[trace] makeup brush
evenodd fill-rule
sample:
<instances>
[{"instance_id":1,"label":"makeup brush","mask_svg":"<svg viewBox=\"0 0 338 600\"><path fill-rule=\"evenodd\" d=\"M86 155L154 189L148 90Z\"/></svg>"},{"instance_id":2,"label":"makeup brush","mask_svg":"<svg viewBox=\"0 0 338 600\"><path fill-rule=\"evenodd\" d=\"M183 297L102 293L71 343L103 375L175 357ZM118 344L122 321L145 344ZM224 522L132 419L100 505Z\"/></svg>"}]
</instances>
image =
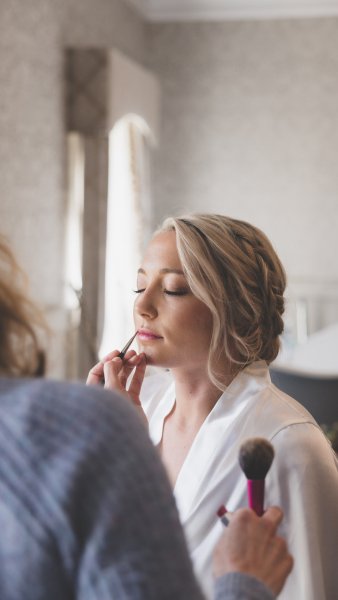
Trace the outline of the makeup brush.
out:
<instances>
[{"instance_id":1,"label":"makeup brush","mask_svg":"<svg viewBox=\"0 0 338 600\"><path fill-rule=\"evenodd\" d=\"M221 505L217 512L217 515L223 524L224 526L228 526L229 522L229 520L227 516L226 516L228 512L225 506L223 505Z\"/></svg>"},{"instance_id":2,"label":"makeup brush","mask_svg":"<svg viewBox=\"0 0 338 600\"><path fill-rule=\"evenodd\" d=\"M259 517L264 513L264 496L265 478L273 461L274 455L274 449L270 442L264 438L250 438L241 445L239 452L239 463L247 479L247 487L249 507L253 509Z\"/></svg>"},{"instance_id":3,"label":"makeup brush","mask_svg":"<svg viewBox=\"0 0 338 600\"><path fill-rule=\"evenodd\" d=\"M131 338L130 338L121 351L118 355L118 358L120 358L123 360L126 353L136 336L138 332L139 331L136 331ZM104 377L102 377L101 382L102 386L103 385L105 384L105 380Z\"/></svg>"},{"instance_id":4,"label":"makeup brush","mask_svg":"<svg viewBox=\"0 0 338 600\"><path fill-rule=\"evenodd\" d=\"M123 359L126 353L136 336L138 332L137 330L133 335L128 341L121 351L118 355L119 358Z\"/></svg>"}]
</instances>

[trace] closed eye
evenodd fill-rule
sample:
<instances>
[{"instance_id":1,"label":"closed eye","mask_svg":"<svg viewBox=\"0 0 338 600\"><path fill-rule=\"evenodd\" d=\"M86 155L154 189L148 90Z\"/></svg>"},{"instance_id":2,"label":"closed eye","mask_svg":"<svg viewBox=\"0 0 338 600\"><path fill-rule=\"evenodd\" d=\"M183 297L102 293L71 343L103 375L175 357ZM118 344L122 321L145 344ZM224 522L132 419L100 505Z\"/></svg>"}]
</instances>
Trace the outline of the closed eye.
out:
<instances>
[{"instance_id":1,"label":"closed eye","mask_svg":"<svg viewBox=\"0 0 338 600\"><path fill-rule=\"evenodd\" d=\"M165 294L173 296L183 296L188 294L188 291L185 289L174 291L166 290L165 288L164 292Z\"/></svg>"},{"instance_id":2,"label":"closed eye","mask_svg":"<svg viewBox=\"0 0 338 600\"><path fill-rule=\"evenodd\" d=\"M175 296L183 296L188 294L188 290L185 289L173 291L165 289L163 291L166 295ZM134 293L139 294L145 291L146 288L142 288L140 289L134 290L133 289Z\"/></svg>"}]
</instances>

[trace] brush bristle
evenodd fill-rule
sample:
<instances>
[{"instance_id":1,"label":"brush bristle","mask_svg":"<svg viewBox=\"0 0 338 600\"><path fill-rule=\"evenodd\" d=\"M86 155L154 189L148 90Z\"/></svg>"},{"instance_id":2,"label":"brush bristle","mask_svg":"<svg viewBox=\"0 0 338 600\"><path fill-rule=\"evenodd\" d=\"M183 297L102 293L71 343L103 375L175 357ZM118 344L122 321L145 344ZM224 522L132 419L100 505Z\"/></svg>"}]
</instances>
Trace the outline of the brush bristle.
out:
<instances>
[{"instance_id":1,"label":"brush bristle","mask_svg":"<svg viewBox=\"0 0 338 600\"><path fill-rule=\"evenodd\" d=\"M269 441L263 438L250 438L241 445L239 453L239 462L242 469L247 478L251 480L260 480L264 479L272 463L274 456L274 451L273 447Z\"/></svg>"}]
</instances>

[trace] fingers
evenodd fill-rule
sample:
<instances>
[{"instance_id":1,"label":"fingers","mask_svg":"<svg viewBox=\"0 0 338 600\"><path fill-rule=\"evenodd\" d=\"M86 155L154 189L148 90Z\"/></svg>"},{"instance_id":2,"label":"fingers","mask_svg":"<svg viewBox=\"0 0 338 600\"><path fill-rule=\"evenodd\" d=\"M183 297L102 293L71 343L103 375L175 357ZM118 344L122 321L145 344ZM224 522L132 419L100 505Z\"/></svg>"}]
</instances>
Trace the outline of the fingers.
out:
<instances>
[{"instance_id":1,"label":"fingers","mask_svg":"<svg viewBox=\"0 0 338 600\"><path fill-rule=\"evenodd\" d=\"M271 525L271 530L274 535L283 518L283 512L279 507L273 506L274 507L269 507L265 512L262 517L263 522L269 522Z\"/></svg>"},{"instance_id":2,"label":"fingers","mask_svg":"<svg viewBox=\"0 0 338 600\"><path fill-rule=\"evenodd\" d=\"M265 584L271 589L275 595L278 595L284 586L285 582L293 567L294 562L292 557L289 553L286 541L282 537L275 536L270 539L270 543L267 547L267 553L265 557L265 561L266 569L264 574L265 576Z\"/></svg>"},{"instance_id":3,"label":"fingers","mask_svg":"<svg viewBox=\"0 0 338 600\"><path fill-rule=\"evenodd\" d=\"M123 366L123 361L117 355L110 360L105 362L103 367L104 373L105 389L115 390L121 392L125 392L125 388L121 382L119 375Z\"/></svg>"},{"instance_id":4,"label":"fingers","mask_svg":"<svg viewBox=\"0 0 338 600\"><path fill-rule=\"evenodd\" d=\"M111 360L107 360L104 364L104 370L105 388L109 389L113 389L117 390L121 392L126 392L126 383L129 376L136 365L132 365L134 356L129 357L129 361L125 359L123 361L119 356L115 355Z\"/></svg>"},{"instance_id":5,"label":"fingers","mask_svg":"<svg viewBox=\"0 0 338 600\"><path fill-rule=\"evenodd\" d=\"M102 383L104 374L103 373L103 363L99 362L90 370L87 378L86 383L88 385L97 385Z\"/></svg>"},{"instance_id":6,"label":"fingers","mask_svg":"<svg viewBox=\"0 0 338 600\"><path fill-rule=\"evenodd\" d=\"M276 507L270 507L262 517L258 517L251 509L240 509L234 512L228 526L224 530L222 536L216 546L213 558L213 568L215 576L220 576L228 572L244 572L255 577L262 582L272 591L275 596L279 594L285 583L287 577L293 566L293 560L289 553L285 540L276 535L276 530L283 517L282 511Z\"/></svg>"},{"instance_id":7,"label":"fingers","mask_svg":"<svg viewBox=\"0 0 338 600\"><path fill-rule=\"evenodd\" d=\"M103 364L112 360L113 358L118 357L118 356L120 352L119 350L115 349L103 357L101 361Z\"/></svg>"},{"instance_id":8,"label":"fingers","mask_svg":"<svg viewBox=\"0 0 338 600\"><path fill-rule=\"evenodd\" d=\"M145 355L139 355L139 361L137 365L129 387L128 393L132 398L135 403L140 404L139 398L142 385L144 378L146 367L146 362Z\"/></svg>"},{"instance_id":9,"label":"fingers","mask_svg":"<svg viewBox=\"0 0 338 600\"><path fill-rule=\"evenodd\" d=\"M291 554L288 553L288 550L285 558L284 561L284 571L283 576L284 574L285 578L289 575L293 568L294 564L294 560ZM283 539L282 541L285 543Z\"/></svg>"},{"instance_id":10,"label":"fingers","mask_svg":"<svg viewBox=\"0 0 338 600\"><path fill-rule=\"evenodd\" d=\"M128 394L136 405L140 405L139 396L143 381L146 367L146 361L144 353L137 355L134 350L130 350L125 356L123 360L115 355L111 360L107 360L103 366L105 383L105 387L109 389L114 389L120 392ZM130 383L129 390L126 389L127 381L133 370L135 370Z\"/></svg>"},{"instance_id":11,"label":"fingers","mask_svg":"<svg viewBox=\"0 0 338 600\"><path fill-rule=\"evenodd\" d=\"M86 382L87 385L95 385L102 384L104 380L104 364L109 361L110 361L119 354L119 350L114 350L108 354L90 370Z\"/></svg>"},{"instance_id":12,"label":"fingers","mask_svg":"<svg viewBox=\"0 0 338 600\"><path fill-rule=\"evenodd\" d=\"M87 385L95 385L104 383L105 389L115 390L121 394L129 397L136 406L141 407L139 396L143 382L146 368L146 358L144 353L138 354L133 350L128 350L123 359L119 358L120 350L114 350L109 353L98 363L90 370L87 380ZM134 371L130 381L129 389L127 391L127 382L133 371Z\"/></svg>"},{"instance_id":13,"label":"fingers","mask_svg":"<svg viewBox=\"0 0 338 600\"><path fill-rule=\"evenodd\" d=\"M138 365L140 359L140 355L137 355L134 350L131 350L126 353L124 358L122 360L123 368L120 372L120 379L121 383L124 388L126 387L127 381L134 368Z\"/></svg>"},{"instance_id":14,"label":"fingers","mask_svg":"<svg viewBox=\"0 0 338 600\"><path fill-rule=\"evenodd\" d=\"M261 517L260 519L253 510L249 508L239 508L233 513L231 513L231 519L228 520L238 527L245 528L249 527L253 525L255 526L259 525ZM230 513L227 513L227 517L228 515Z\"/></svg>"},{"instance_id":15,"label":"fingers","mask_svg":"<svg viewBox=\"0 0 338 600\"><path fill-rule=\"evenodd\" d=\"M110 383L115 389L117 386L116 376L119 378L119 389L125 389L129 377L133 370L138 367L141 360L143 360L143 355L137 355L134 350L130 350L122 360L118 355L114 353L111 359L106 361L104 366L104 370L107 375L107 380L105 377L106 387L110 388Z\"/></svg>"}]
</instances>

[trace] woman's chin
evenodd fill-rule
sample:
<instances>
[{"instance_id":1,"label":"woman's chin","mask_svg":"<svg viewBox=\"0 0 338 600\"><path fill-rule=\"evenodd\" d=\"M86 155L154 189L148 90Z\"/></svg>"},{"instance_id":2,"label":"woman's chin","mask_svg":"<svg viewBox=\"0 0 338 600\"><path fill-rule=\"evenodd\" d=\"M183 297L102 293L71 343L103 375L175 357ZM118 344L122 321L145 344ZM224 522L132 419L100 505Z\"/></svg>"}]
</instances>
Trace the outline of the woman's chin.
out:
<instances>
[{"instance_id":1,"label":"woman's chin","mask_svg":"<svg viewBox=\"0 0 338 600\"><path fill-rule=\"evenodd\" d=\"M157 359L156 361L156 356L154 356L151 352L143 351L145 354L146 360L146 364L148 365L155 366L159 366Z\"/></svg>"},{"instance_id":2,"label":"woman's chin","mask_svg":"<svg viewBox=\"0 0 338 600\"><path fill-rule=\"evenodd\" d=\"M147 365L152 366L166 368L166 361L161 360L161 358L154 352L148 349L149 350L141 350L144 352L146 359L146 363Z\"/></svg>"}]
</instances>

